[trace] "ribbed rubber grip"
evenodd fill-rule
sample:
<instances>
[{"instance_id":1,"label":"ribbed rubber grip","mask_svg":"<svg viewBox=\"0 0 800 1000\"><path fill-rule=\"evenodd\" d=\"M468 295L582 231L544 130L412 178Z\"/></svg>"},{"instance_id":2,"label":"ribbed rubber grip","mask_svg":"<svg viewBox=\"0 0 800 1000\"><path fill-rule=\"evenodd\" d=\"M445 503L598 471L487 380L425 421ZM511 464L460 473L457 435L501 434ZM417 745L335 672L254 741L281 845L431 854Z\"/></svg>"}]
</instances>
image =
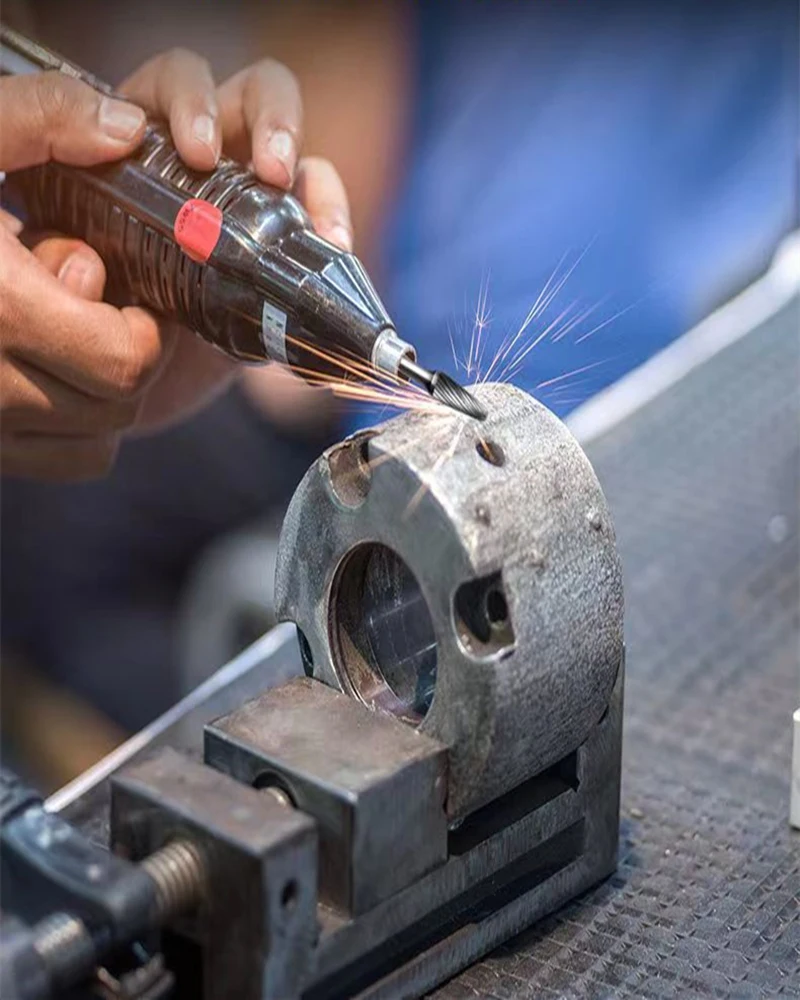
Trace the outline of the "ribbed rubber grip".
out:
<instances>
[{"instance_id":1,"label":"ribbed rubber grip","mask_svg":"<svg viewBox=\"0 0 800 1000\"><path fill-rule=\"evenodd\" d=\"M107 297L118 304L138 303L178 321L234 357L250 361L264 361L269 357L261 336L264 295L250 273L235 277L221 273L212 263L200 264L179 246L174 236L176 188L182 198L202 199L230 219L264 251L278 243L286 234L307 224L307 217L298 203L284 192L264 185L244 167L222 157L215 172L201 175L185 167L163 127L152 124L138 153L123 161L89 169L50 163L10 174L6 183L24 211L27 225L34 229L60 232L80 239L92 246L104 261L108 274ZM165 201L173 214L157 227L152 221L154 203ZM300 277L290 277L284 294L294 293ZM281 275L276 274L273 295L281 294Z\"/></svg>"},{"instance_id":2,"label":"ribbed rubber grip","mask_svg":"<svg viewBox=\"0 0 800 1000\"><path fill-rule=\"evenodd\" d=\"M212 175L192 173L182 162L163 129L151 125L147 138L135 157L122 164L114 164L89 171L51 163L11 175L9 180L21 194L29 226L35 229L62 232L83 240L96 250L106 265L110 286L117 295L128 300L133 298L155 310L182 320L187 325L205 334L201 292L205 275L203 269L183 252L174 240L143 224L114 197L113 190L123 169L138 169L175 187L192 197L201 197L224 211L255 182L254 178L232 161L223 160ZM92 175L102 178L113 191L103 190L91 183Z\"/></svg>"}]
</instances>

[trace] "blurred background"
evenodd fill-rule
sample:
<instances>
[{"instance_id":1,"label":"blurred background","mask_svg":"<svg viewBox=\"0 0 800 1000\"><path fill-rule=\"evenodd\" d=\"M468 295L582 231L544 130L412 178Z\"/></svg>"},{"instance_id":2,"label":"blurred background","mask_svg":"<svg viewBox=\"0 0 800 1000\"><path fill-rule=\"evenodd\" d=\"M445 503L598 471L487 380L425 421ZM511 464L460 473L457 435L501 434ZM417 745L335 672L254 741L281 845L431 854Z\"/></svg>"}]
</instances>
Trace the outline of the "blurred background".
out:
<instances>
[{"instance_id":1,"label":"blurred background","mask_svg":"<svg viewBox=\"0 0 800 1000\"><path fill-rule=\"evenodd\" d=\"M288 64L300 80L305 99L306 150L334 161L351 193L357 252L370 270L397 324L435 368L458 369L461 377L510 376L562 416L646 360L763 272L782 237L798 227L798 6L791 0L701 3L686 0L420 3L400 2L135 2L3 0L2 18L114 84L151 55L180 44L208 57L219 80L267 54ZM272 368L247 372L229 392L192 420L157 436L128 441L111 476L102 482L65 486L2 482L2 727L5 751L44 788L58 787L172 704L272 624L271 597L275 545L283 510L305 469L330 441L390 413L340 407ZM531 350L511 372L496 356L537 305L544 306L519 337ZM477 324L481 349L469 348Z\"/></svg>"}]
</instances>

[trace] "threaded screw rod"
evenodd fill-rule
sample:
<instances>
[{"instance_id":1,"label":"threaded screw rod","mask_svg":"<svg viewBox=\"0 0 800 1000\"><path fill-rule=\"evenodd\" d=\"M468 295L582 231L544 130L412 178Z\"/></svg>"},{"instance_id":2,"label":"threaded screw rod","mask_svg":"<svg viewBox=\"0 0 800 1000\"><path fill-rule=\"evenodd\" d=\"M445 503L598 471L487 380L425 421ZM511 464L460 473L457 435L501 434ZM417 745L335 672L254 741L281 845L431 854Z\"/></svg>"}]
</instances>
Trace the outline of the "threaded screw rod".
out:
<instances>
[{"instance_id":1,"label":"threaded screw rod","mask_svg":"<svg viewBox=\"0 0 800 1000\"><path fill-rule=\"evenodd\" d=\"M175 839L141 861L140 866L154 882L156 891L157 921L163 923L175 916L194 907L201 898L206 878L206 868L203 855L197 845L187 839Z\"/></svg>"},{"instance_id":2,"label":"threaded screw rod","mask_svg":"<svg viewBox=\"0 0 800 1000\"><path fill-rule=\"evenodd\" d=\"M192 909L201 899L206 879L206 866L203 854L197 845L186 839L177 839L168 843L139 863L154 883L156 912L153 923L160 925L181 913ZM90 974L97 964L98 956L90 930L80 918L65 912L57 912L37 923L33 929L33 947L40 956L47 970L51 986L59 989L73 985Z\"/></svg>"}]
</instances>

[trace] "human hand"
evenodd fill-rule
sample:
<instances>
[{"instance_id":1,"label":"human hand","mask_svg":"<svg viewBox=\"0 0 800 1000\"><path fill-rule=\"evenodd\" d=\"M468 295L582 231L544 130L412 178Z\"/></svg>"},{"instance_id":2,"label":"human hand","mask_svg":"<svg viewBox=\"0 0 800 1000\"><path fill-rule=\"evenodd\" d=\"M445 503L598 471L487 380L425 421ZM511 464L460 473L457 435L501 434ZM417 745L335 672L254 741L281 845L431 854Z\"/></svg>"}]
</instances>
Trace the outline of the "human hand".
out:
<instances>
[{"instance_id":1,"label":"human hand","mask_svg":"<svg viewBox=\"0 0 800 1000\"><path fill-rule=\"evenodd\" d=\"M106 274L96 254L78 241L56 238L44 239L31 251L22 242L17 221L4 212L0 224L0 438L4 473L49 478L79 478L106 470L113 459L121 431L136 420L140 395L162 367L171 345L171 337L150 314L138 309L117 310L100 302ZM53 159L77 165L88 165L116 159L132 151L145 135L145 114L140 108L101 96L82 83L54 72L29 76L0 78L0 170L11 171Z\"/></svg>"},{"instance_id":2,"label":"human hand","mask_svg":"<svg viewBox=\"0 0 800 1000\"><path fill-rule=\"evenodd\" d=\"M79 241L57 236L23 242L13 221L6 215L0 226L0 398L3 472L59 480L102 475L112 464L122 433L129 428L157 425L184 415L232 376L233 363L195 336L133 306L118 310L102 302L106 274L98 255ZM180 156L195 170L213 169L221 148L239 160L249 161L261 180L284 188L294 187L321 234L347 248L350 243L349 212L341 181L329 163L316 159L298 160L301 137L301 102L294 80L285 68L269 60L255 65L216 89L206 62L180 49L152 60L121 86L122 94L168 121ZM145 121L140 108L101 96L82 83L59 74L45 73L34 76L0 78L0 169L6 172L54 159L79 166L114 160L133 151L144 135Z\"/></svg>"}]
</instances>

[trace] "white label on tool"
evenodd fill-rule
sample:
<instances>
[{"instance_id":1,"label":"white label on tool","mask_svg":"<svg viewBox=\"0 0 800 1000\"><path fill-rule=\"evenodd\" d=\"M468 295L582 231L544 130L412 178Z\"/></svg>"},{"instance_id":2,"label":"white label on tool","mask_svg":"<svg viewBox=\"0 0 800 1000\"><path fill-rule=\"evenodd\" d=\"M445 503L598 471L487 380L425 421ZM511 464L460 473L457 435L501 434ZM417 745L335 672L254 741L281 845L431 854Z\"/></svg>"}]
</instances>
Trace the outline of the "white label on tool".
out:
<instances>
[{"instance_id":1,"label":"white label on tool","mask_svg":"<svg viewBox=\"0 0 800 1000\"><path fill-rule=\"evenodd\" d=\"M262 338L270 358L284 363L288 363L285 338L288 315L265 300L263 305L262 316Z\"/></svg>"}]
</instances>

